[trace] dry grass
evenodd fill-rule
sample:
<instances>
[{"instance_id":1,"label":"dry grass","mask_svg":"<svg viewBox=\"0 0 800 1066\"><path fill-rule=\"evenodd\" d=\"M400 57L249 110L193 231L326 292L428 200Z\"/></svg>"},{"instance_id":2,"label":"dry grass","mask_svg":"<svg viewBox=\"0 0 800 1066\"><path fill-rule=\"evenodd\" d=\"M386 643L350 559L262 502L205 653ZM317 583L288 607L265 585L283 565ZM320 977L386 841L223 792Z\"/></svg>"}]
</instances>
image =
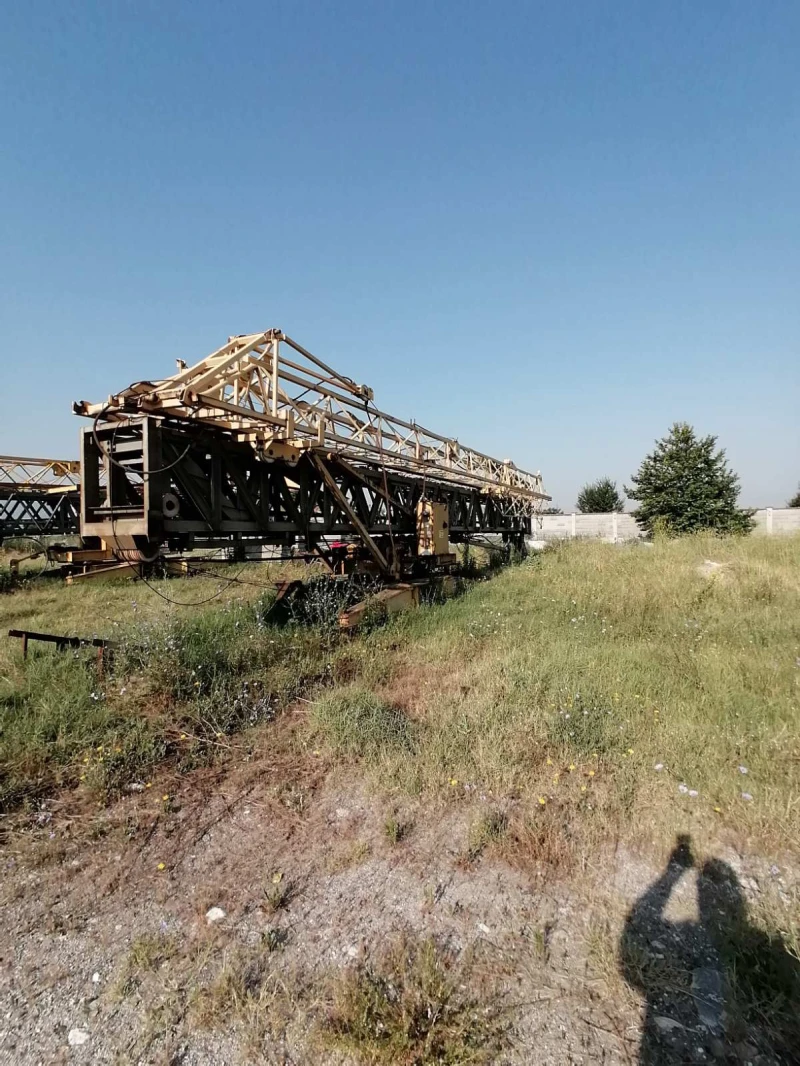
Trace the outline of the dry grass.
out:
<instances>
[{"instance_id":1,"label":"dry grass","mask_svg":"<svg viewBox=\"0 0 800 1066\"><path fill-rule=\"evenodd\" d=\"M361 866L371 855L371 846L366 840L350 840L342 846L330 852L325 863L325 868L328 874L335 875L353 867Z\"/></svg>"},{"instance_id":2,"label":"dry grass","mask_svg":"<svg viewBox=\"0 0 800 1066\"><path fill-rule=\"evenodd\" d=\"M585 841L624 830L664 845L687 826L701 842L729 830L771 849L800 838L800 688L798 606L800 598L800 538L697 538L621 548L598 543L565 544L474 588L461 598L407 615L370 639L377 657L384 643L402 638L403 668L397 679L407 703L410 676L421 678L413 750L385 749L372 761L374 779L384 788L449 797L515 797L532 826L556 806L561 823L575 823ZM697 569L708 558L725 563L724 576L703 577ZM392 705L395 681L379 689L385 704ZM530 835L547 852L543 832Z\"/></svg>"},{"instance_id":3,"label":"dry grass","mask_svg":"<svg viewBox=\"0 0 800 1066\"><path fill-rule=\"evenodd\" d=\"M690 829L699 843L728 830L770 849L800 838L800 745L798 741L800 538L694 538L625 547L586 542L564 544L473 587L459 598L397 617L384 627L349 641L316 627L265 627L258 622L258 587L231 585L219 601L197 609L171 607L143 585L124 584L67 588L42 582L0 598L0 625L120 637L125 648L116 677L100 691L84 658L36 648L25 665L16 642L0 645L0 764L8 804L64 782L109 795L165 758L185 772L210 760L218 740L269 717L309 686L322 685L322 696L312 705L307 745L362 764L380 791L496 802L509 799L514 855L522 862L526 839L536 860L559 852L548 817L567 827L575 848L634 824L639 835L665 845L676 831ZM194 601L217 587L213 580L193 578L159 584L172 597ZM267 567L252 567L247 580L264 583L275 576ZM707 559L724 564L703 576Z\"/></svg>"},{"instance_id":4,"label":"dry grass","mask_svg":"<svg viewBox=\"0 0 800 1066\"><path fill-rule=\"evenodd\" d=\"M331 980L321 1030L325 1042L354 1055L363 1063L403 1066L426 1066L430 1064L476 1064L495 1062L504 1045L507 1021L497 999L476 988L468 959L431 940L400 939L381 956L348 970Z\"/></svg>"},{"instance_id":5,"label":"dry grass","mask_svg":"<svg viewBox=\"0 0 800 1066\"><path fill-rule=\"evenodd\" d=\"M235 1025L251 1061L261 1061L266 1049L286 1040L289 1032L312 1052L308 1061L330 1061L330 1055L346 1054L349 1061L378 1066L383 1063L410 1066L464 1066L495 1062L505 1045L510 1019L493 986L489 987L468 954L461 955L434 940L401 937L373 959L349 967L306 974L284 962L281 936L276 943L264 943L257 949L236 949L225 953L190 996L187 1022L201 1027L228 1030Z\"/></svg>"}]
</instances>

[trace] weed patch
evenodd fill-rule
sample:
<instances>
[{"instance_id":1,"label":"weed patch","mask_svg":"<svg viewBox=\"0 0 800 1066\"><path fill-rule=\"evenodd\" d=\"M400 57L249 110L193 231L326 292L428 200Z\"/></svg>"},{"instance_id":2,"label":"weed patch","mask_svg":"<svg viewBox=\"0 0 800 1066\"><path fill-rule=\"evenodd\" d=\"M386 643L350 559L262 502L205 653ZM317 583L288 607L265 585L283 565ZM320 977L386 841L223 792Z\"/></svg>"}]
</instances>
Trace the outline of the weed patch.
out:
<instances>
[{"instance_id":1,"label":"weed patch","mask_svg":"<svg viewBox=\"0 0 800 1066\"><path fill-rule=\"evenodd\" d=\"M384 834L389 844L394 846L400 843L408 834L410 827L408 823L401 821L396 813L392 813L384 820Z\"/></svg>"},{"instance_id":2,"label":"weed patch","mask_svg":"<svg viewBox=\"0 0 800 1066\"><path fill-rule=\"evenodd\" d=\"M492 809L485 812L470 825L467 855L469 861L475 861L490 844L499 842L503 837L508 827L508 819L505 813L496 809Z\"/></svg>"},{"instance_id":3,"label":"weed patch","mask_svg":"<svg viewBox=\"0 0 800 1066\"><path fill-rule=\"evenodd\" d=\"M334 690L322 696L312 707L312 722L316 730L335 751L348 755L374 759L386 753L401 751L412 752L415 738L411 721L397 708L387 703L374 693L356 685L339 690Z\"/></svg>"},{"instance_id":4,"label":"weed patch","mask_svg":"<svg viewBox=\"0 0 800 1066\"><path fill-rule=\"evenodd\" d=\"M382 958L356 967L331 980L327 1006L321 1029L324 1041L369 1063L426 1066L430 1064L477 1064L494 1062L504 1046L507 1024L496 1000L484 999L474 988L469 960L458 958L455 953L431 940L416 942L405 939L398 941Z\"/></svg>"}]
</instances>

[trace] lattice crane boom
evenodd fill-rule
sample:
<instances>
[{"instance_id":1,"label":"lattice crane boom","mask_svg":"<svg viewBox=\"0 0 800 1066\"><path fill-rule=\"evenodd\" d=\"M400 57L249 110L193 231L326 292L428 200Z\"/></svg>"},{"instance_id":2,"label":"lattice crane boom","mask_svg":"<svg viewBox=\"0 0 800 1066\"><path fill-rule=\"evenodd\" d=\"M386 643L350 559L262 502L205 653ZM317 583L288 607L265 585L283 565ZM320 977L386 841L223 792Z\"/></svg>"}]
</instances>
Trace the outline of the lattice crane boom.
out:
<instances>
[{"instance_id":1,"label":"lattice crane boom","mask_svg":"<svg viewBox=\"0 0 800 1066\"><path fill-rule=\"evenodd\" d=\"M40 493L49 492L62 493L66 490L78 489L80 477L80 463L76 460L66 460L0 455L0 492L12 492L16 493L33 492Z\"/></svg>"},{"instance_id":2,"label":"lattice crane boom","mask_svg":"<svg viewBox=\"0 0 800 1066\"><path fill-rule=\"evenodd\" d=\"M80 479L80 466L79 461L0 455L0 542L13 537L37 537L45 535L70 535L78 532L78 506Z\"/></svg>"},{"instance_id":3,"label":"lattice crane boom","mask_svg":"<svg viewBox=\"0 0 800 1066\"><path fill-rule=\"evenodd\" d=\"M75 403L74 411L104 424L151 416L215 427L252 446L261 458L287 458L311 449L332 454L352 462L461 486L469 486L510 500L533 516L549 498L543 490L541 475L520 470L509 460L499 460L375 407L373 391L336 371L277 328L260 333L232 337L216 351L190 368L178 359L178 373L158 381L139 381L101 403Z\"/></svg>"}]
</instances>

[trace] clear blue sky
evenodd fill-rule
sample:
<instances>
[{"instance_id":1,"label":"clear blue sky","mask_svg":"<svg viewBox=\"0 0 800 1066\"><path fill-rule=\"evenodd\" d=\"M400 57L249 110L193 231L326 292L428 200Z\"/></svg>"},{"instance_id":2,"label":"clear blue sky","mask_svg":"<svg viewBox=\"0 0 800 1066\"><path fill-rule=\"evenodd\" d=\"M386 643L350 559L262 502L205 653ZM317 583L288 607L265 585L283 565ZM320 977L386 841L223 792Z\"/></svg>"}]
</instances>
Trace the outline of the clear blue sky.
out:
<instances>
[{"instance_id":1,"label":"clear blue sky","mask_svg":"<svg viewBox=\"0 0 800 1066\"><path fill-rule=\"evenodd\" d=\"M557 504L571 510L580 484L603 474L623 482L674 420L717 434L743 481L743 503L780 505L800 480L800 7L796 1L519 3L421 2L43 2L5 3L0 48L0 237L0 452L75 455L79 422L69 411L72 399L98 400L136 379L169 375L178 356L194 363L232 335L278 326L350 376L373 386L381 406L525 467L541 470Z\"/></svg>"}]
</instances>

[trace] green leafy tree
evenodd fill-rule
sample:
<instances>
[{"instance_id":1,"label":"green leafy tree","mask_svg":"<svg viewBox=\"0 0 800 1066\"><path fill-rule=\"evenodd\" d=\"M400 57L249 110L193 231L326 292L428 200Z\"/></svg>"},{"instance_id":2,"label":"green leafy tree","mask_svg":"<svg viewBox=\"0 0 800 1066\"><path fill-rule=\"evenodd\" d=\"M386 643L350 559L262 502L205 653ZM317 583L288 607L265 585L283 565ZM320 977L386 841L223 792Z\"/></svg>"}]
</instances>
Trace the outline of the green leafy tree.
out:
<instances>
[{"instance_id":1,"label":"green leafy tree","mask_svg":"<svg viewBox=\"0 0 800 1066\"><path fill-rule=\"evenodd\" d=\"M563 515L563 510L556 506L552 506L544 508L540 511L540 514L545 515Z\"/></svg>"},{"instance_id":2,"label":"green leafy tree","mask_svg":"<svg viewBox=\"0 0 800 1066\"><path fill-rule=\"evenodd\" d=\"M787 502L787 507L794 508L800 508L800 486L794 496Z\"/></svg>"},{"instance_id":3,"label":"green leafy tree","mask_svg":"<svg viewBox=\"0 0 800 1066\"><path fill-rule=\"evenodd\" d=\"M738 509L739 478L727 465L724 450L716 448L717 437L713 436L698 438L693 428L685 423L675 423L667 436L656 442L655 450L643 460L638 472L632 478L633 488L625 488L627 495L641 505L634 514L639 525L649 532L660 528L672 536L708 529L723 533L747 533L753 528L752 511Z\"/></svg>"},{"instance_id":4,"label":"green leafy tree","mask_svg":"<svg viewBox=\"0 0 800 1066\"><path fill-rule=\"evenodd\" d=\"M577 501L577 508L580 513L604 513L623 510L624 501L617 490L616 483L609 478L601 478L594 482L586 484L580 491Z\"/></svg>"}]
</instances>

